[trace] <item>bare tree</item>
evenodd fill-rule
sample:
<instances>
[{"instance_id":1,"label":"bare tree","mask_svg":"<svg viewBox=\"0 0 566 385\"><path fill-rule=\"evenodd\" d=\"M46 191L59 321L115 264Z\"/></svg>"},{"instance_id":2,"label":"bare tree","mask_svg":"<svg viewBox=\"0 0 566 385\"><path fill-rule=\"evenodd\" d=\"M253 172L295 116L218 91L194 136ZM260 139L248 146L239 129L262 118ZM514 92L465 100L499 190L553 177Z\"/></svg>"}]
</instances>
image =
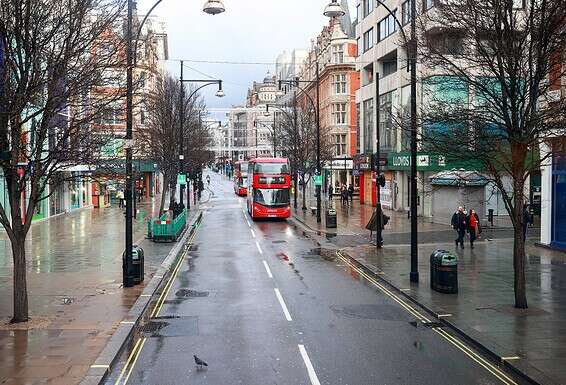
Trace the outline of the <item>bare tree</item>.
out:
<instances>
[{"instance_id":1,"label":"bare tree","mask_svg":"<svg viewBox=\"0 0 566 385\"><path fill-rule=\"evenodd\" d=\"M489 181L494 183L500 191L514 228L514 246L513 250L514 272L515 308L527 308L525 277L525 245L523 233L526 182L533 171L538 170L543 160L539 154L539 146L565 126L565 99L557 100L551 97L553 82L548 80L548 73L559 71L562 76L563 50L566 45L566 3L562 0L527 0L523 1L505 0L446 0L438 3L436 7L421 16L419 20L421 37L420 56L423 61L423 71L431 76L423 79L422 142L423 148L447 155L447 160L466 161ZM512 183L504 183L508 177Z\"/></svg>"},{"instance_id":2,"label":"bare tree","mask_svg":"<svg viewBox=\"0 0 566 385\"><path fill-rule=\"evenodd\" d=\"M14 311L12 322L28 321L28 298L26 276L25 242L37 205L48 193L47 187L60 172L76 164L92 164L94 156L107 137L101 133L91 135L90 126L100 113L120 95L113 93L95 99L89 98L90 92L96 85L102 85L109 81L107 69L117 66L123 58L117 53L122 43L114 41L107 32L118 19L125 7L124 0L0 0L0 46L4 58L0 65L0 150L2 154L0 165L5 179L9 202L9 208L0 204L0 222L5 229L10 240L14 265L13 305Z\"/></svg>"},{"instance_id":3,"label":"bare tree","mask_svg":"<svg viewBox=\"0 0 566 385\"><path fill-rule=\"evenodd\" d=\"M164 176L164 190L161 197L160 212L164 210L166 193L169 192L170 198L170 206L175 200L175 194L177 182L176 176L180 171L180 164L179 159L181 135L180 128L181 85L178 79L171 76L167 76L157 82L156 88L145 101L148 114L148 123L146 129L138 133L137 139L140 143L141 151L155 161ZM184 156L186 169L194 169L209 161L207 149L210 145L211 138L206 128L202 126L200 116L206 108L198 92L191 96L192 90L184 85L185 89L183 95L184 121L183 126Z\"/></svg>"},{"instance_id":4,"label":"bare tree","mask_svg":"<svg viewBox=\"0 0 566 385\"><path fill-rule=\"evenodd\" d=\"M297 195L299 182L303 186L302 193L302 209L306 211L306 186L316 171L317 165L317 140L316 115L313 111L300 109L295 102L292 107L286 110L282 115L282 120L279 126L277 135L278 145L281 151L289 160L294 182L295 198L295 209L297 206ZM333 149L328 130L321 128L320 133L320 142L321 164L324 165L324 163L332 158Z\"/></svg>"}]
</instances>

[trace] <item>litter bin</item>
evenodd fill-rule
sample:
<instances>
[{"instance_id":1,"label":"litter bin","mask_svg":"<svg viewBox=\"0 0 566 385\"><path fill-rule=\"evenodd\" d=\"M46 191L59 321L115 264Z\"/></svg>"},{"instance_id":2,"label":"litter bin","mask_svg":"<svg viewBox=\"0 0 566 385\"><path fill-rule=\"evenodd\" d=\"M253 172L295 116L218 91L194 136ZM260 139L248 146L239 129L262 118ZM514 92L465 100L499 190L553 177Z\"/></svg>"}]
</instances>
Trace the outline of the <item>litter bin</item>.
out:
<instances>
[{"instance_id":1,"label":"litter bin","mask_svg":"<svg viewBox=\"0 0 566 385\"><path fill-rule=\"evenodd\" d=\"M453 294L458 292L457 261L457 257L445 250L435 250L430 257L430 281L431 289L442 293Z\"/></svg>"},{"instance_id":2,"label":"litter bin","mask_svg":"<svg viewBox=\"0 0 566 385\"><path fill-rule=\"evenodd\" d=\"M132 256L132 260L133 280L134 284L139 284L143 282L144 278L144 251L141 247L137 245L133 245Z\"/></svg>"},{"instance_id":3,"label":"litter bin","mask_svg":"<svg viewBox=\"0 0 566 385\"><path fill-rule=\"evenodd\" d=\"M326 212L326 228L336 228L337 226L337 217L336 210L334 209L327 209Z\"/></svg>"},{"instance_id":4,"label":"litter bin","mask_svg":"<svg viewBox=\"0 0 566 385\"><path fill-rule=\"evenodd\" d=\"M142 282L144 278L144 252L142 248L137 245L133 245L132 250L132 256L131 261L127 259L125 250L123 253L123 283L124 287L131 287Z\"/></svg>"}]
</instances>

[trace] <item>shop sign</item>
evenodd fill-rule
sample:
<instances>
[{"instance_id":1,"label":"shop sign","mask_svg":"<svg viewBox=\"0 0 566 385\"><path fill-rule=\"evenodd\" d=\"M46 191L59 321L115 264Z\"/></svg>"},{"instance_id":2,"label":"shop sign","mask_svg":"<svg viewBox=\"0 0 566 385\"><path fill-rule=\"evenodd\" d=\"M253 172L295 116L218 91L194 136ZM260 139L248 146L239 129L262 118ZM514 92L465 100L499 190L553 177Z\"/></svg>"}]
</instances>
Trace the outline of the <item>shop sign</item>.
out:
<instances>
[{"instance_id":1,"label":"shop sign","mask_svg":"<svg viewBox=\"0 0 566 385\"><path fill-rule=\"evenodd\" d=\"M315 174L314 179L315 186L322 186L322 175L316 175Z\"/></svg>"},{"instance_id":2,"label":"shop sign","mask_svg":"<svg viewBox=\"0 0 566 385\"><path fill-rule=\"evenodd\" d=\"M329 169L331 168L335 170L349 170L353 169L354 165L353 159L349 158L333 158L329 165L328 163L327 163L324 168Z\"/></svg>"},{"instance_id":3,"label":"shop sign","mask_svg":"<svg viewBox=\"0 0 566 385\"><path fill-rule=\"evenodd\" d=\"M422 171L438 171L449 168L449 166L444 155L435 154L417 153L417 170ZM390 153L388 157L388 163L385 168L388 170L410 170L411 164L411 157L409 152L404 152L400 153Z\"/></svg>"},{"instance_id":4,"label":"shop sign","mask_svg":"<svg viewBox=\"0 0 566 385\"><path fill-rule=\"evenodd\" d=\"M356 170L371 170L372 155L363 154L359 154L354 156L353 163L353 169Z\"/></svg>"}]
</instances>

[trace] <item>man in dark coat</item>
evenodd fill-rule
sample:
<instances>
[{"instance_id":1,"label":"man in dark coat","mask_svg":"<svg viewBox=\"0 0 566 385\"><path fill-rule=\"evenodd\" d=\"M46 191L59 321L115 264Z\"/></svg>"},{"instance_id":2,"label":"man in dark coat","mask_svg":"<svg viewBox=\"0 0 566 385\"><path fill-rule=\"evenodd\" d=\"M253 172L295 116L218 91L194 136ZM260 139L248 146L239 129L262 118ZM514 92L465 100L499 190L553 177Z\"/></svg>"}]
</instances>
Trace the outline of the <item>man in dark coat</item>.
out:
<instances>
[{"instance_id":1,"label":"man in dark coat","mask_svg":"<svg viewBox=\"0 0 566 385\"><path fill-rule=\"evenodd\" d=\"M451 222L452 227L457 231L458 237L455 241L457 247L459 243L464 250L464 240L465 234L467 230L467 218L465 213L463 207L460 206L457 211L453 214Z\"/></svg>"}]
</instances>

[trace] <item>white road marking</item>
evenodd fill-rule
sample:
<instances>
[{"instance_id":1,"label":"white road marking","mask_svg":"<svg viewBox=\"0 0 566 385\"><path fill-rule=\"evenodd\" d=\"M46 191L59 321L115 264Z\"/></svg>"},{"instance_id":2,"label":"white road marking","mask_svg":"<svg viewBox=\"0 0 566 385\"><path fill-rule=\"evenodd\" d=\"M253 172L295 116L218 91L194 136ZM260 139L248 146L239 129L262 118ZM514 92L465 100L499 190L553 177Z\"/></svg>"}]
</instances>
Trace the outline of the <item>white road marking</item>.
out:
<instances>
[{"instance_id":1,"label":"white road marking","mask_svg":"<svg viewBox=\"0 0 566 385\"><path fill-rule=\"evenodd\" d=\"M251 229L251 225L247 218L246 217L246 222L249 228L250 227Z\"/></svg>"},{"instance_id":2,"label":"white road marking","mask_svg":"<svg viewBox=\"0 0 566 385\"><path fill-rule=\"evenodd\" d=\"M258 242L259 241L254 242L256 243L256 246L260 254L263 254L263 252Z\"/></svg>"},{"instance_id":3,"label":"white road marking","mask_svg":"<svg viewBox=\"0 0 566 385\"><path fill-rule=\"evenodd\" d=\"M254 233L253 229L250 229L250 230L252 234L253 238L256 238L255 231Z\"/></svg>"},{"instance_id":4,"label":"white road marking","mask_svg":"<svg viewBox=\"0 0 566 385\"><path fill-rule=\"evenodd\" d=\"M298 344L299 350L304 362L312 385L320 385L320 383L317 376L313 366L308 355L304 346L305 345Z\"/></svg>"},{"instance_id":5,"label":"white road marking","mask_svg":"<svg viewBox=\"0 0 566 385\"><path fill-rule=\"evenodd\" d=\"M285 303L281 294L278 288L274 288L275 293L280 304L283 310L285 317L287 321L292 321L291 315L290 314Z\"/></svg>"},{"instance_id":6,"label":"white road marking","mask_svg":"<svg viewBox=\"0 0 566 385\"><path fill-rule=\"evenodd\" d=\"M264 260L263 259L263 263L269 277L269 278L273 278L273 276L269 267L266 261Z\"/></svg>"}]
</instances>

